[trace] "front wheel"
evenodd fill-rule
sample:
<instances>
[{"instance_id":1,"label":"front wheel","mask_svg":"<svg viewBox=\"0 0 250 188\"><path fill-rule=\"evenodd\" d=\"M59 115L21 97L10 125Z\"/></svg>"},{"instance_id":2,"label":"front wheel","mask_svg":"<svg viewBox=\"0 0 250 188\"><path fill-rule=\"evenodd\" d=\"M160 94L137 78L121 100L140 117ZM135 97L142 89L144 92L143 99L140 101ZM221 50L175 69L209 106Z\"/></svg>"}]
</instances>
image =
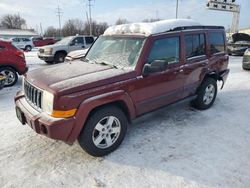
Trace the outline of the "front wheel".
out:
<instances>
[{"instance_id":1,"label":"front wheel","mask_svg":"<svg viewBox=\"0 0 250 188\"><path fill-rule=\"evenodd\" d=\"M56 63L63 63L65 60L66 54L61 52L59 52L55 54L55 60L54 58L55 62Z\"/></svg>"},{"instance_id":2,"label":"front wheel","mask_svg":"<svg viewBox=\"0 0 250 188\"><path fill-rule=\"evenodd\" d=\"M1 74L6 77L5 82L4 88L5 87L10 87L16 84L17 80L18 80L18 76L16 72L16 71L9 67L2 67L4 68L0 68L0 74Z\"/></svg>"},{"instance_id":3,"label":"front wheel","mask_svg":"<svg viewBox=\"0 0 250 188\"><path fill-rule=\"evenodd\" d=\"M126 134L128 121L127 122L127 118L121 109L114 106L108 106L100 109L94 112L89 118L87 122L78 139L80 146L89 154L93 156L98 157L104 156L110 153L119 147L123 140Z\"/></svg>"},{"instance_id":4,"label":"front wheel","mask_svg":"<svg viewBox=\"0 0 250 188\"><path fill-rule=\"evenodd\" d=\"M211 107L213 104L216 98L217 94L217 82L215 79L211 78L207 78L202 82L201 86L198 89L197 93L197 97L193 102L194 107L195 107L198 109L205 110Z\"/></svg>"}]
</instances>

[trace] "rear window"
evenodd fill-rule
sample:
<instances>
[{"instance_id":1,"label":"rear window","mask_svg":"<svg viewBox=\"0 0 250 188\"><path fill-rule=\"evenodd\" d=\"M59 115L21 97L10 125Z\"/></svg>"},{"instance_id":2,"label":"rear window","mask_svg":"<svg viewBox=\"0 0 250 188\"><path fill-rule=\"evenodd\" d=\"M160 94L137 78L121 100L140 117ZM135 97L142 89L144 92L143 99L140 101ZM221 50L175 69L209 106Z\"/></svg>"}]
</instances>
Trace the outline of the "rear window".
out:
<instances>
[{"instance_id":1,"label":"rear window","mask_svg":"<svg viewBox=\"0 0 250 188\"><path fill-rule=\"evenodd\" d=\"M211 32L209 35L210 48L211 54L219 53L221 52L225 52L225 45L224 34L221 32Z\"/></svg>"},{"instance_id":2,"label":"rear window","mask_svg":"<svg viewBox=\"0 0 250 188\"><path fill-rule=\"evenodd\" d=\"M192 35L186 35L185 37L186 53L186 59L198 56L205 55L205 35L203 34L194 34Z\"/></svg>"},{"instance_id":3,"label":"rear window","mask_svg":"<svg viewBox=\"0 0 250 188\"><path fill-rule=\"evenodd\" d=\"M94 38L92 37L85 37L86 43L87 44L92 44L94 42Z\"/></svg>"}]
</instances>

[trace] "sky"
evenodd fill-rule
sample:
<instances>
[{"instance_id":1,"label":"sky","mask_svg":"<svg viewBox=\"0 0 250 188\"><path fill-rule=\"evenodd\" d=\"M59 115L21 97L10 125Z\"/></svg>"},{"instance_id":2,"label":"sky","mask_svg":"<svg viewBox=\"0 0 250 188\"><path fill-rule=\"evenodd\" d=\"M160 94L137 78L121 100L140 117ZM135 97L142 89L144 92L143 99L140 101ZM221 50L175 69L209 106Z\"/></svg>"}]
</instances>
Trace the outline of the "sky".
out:
<instances>
[{"instance_id":1,"label":"sky","mask_svg":"<svg viewBox=\"0 0 250 188\"><path fill-rule=\"evenodd\" d=\"M44 29L50 26L58 27L58 18L56 12L56 10L59 3L62 10L62 23L66 22L68 19L75 18L86 20L86 13L87 9L86 4L87 0L10 0L0 0L0 16L7 14L15 14L19 13L27 22L28 28L33 28L38 29L41 22ZM139 22L145 19L155 18L166 19L170 19L175 18L176 0L127 0L123 1L119 0L92 0L92 15L93 19L99 22L106 22L110 25L114 24L118 18L126 19L130 22ZM222 25L226 28L229 28L232 22L232 13L226 12L207 10L206 7L207 0L179 0L179 18L185 18L189 17L205 25ZM239 27L244 28L250 27L250 0L236 0L241 6L240 22Z\"/></svg>"}]
</instances>

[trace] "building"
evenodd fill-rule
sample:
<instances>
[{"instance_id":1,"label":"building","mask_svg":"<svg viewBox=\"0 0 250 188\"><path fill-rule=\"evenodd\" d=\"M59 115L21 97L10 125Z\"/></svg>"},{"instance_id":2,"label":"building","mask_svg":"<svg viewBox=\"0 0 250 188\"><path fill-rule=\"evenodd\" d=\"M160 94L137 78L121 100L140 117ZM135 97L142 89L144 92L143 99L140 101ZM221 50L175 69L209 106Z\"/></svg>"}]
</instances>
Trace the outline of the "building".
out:
<instances>
[{"instance_id":1,"label":"building","mask_svg":"<svg viewBox=\"0 0 250 188\"><path fill-rule=\"evenodd\" d=\"M30 30L18 29L8 29L0 28L0 38L7 39L13 38L16 37L31 38L29 37L39 36L34 30Z\"/></svg>"},{"instance_id":2,"label":"building","mask_svg":"<svg viewBox=\"0 0 250 188\"><path fill-rule=\"evenodd\" d=\"M245 33L250 35L250 28L245 28L243 29L239 29L239 33Z\"/></svg>"}]
</instances>

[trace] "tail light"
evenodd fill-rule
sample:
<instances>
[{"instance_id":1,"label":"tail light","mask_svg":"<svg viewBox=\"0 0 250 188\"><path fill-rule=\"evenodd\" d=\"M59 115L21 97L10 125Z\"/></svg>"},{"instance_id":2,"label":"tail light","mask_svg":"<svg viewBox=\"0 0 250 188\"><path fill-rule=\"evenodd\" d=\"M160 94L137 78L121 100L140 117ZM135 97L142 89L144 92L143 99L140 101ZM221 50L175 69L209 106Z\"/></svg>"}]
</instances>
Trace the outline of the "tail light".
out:
<instances>
[{"instance_id":1,"label":"tail light","mask_svg":"<svg viewBox=\"0 0 250 188\"><path fill-rule=\"evenodd\" d=\"M22 51L18 50L14 52L16 53L15 54L20 57L24 59L25 59L24 53Z\"/></svg>"}]
</instances>

